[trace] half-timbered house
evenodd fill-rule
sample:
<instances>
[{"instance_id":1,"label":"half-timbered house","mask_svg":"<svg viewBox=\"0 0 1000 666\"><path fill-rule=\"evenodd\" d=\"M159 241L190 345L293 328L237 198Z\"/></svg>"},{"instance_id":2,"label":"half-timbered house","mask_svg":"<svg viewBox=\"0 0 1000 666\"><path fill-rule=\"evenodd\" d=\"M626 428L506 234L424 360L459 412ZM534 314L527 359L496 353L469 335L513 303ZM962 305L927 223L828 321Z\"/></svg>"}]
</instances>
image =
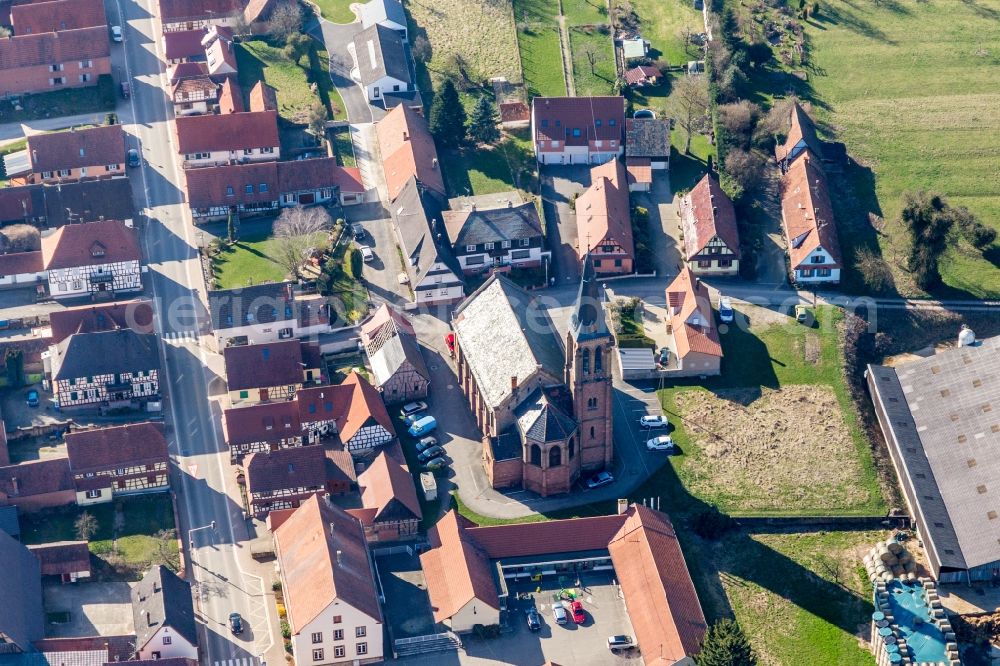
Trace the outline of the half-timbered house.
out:
<instances>
[{"instance_id":1,"label":"half-timbered house","mask_svg":"<svg viewBox=\"0 0 1000 666\"><path fill-rule=\"evenodd\" d=\"M62 226L50 235L43 237L41 242L44 265L47 272L50 294L56 298L69 298L87 294L112 296L119 293L142 290L141 267L141 251L136 233L122 221L105 220L80 224Z\"/></svg>"},{"instance_id":2,"label":"half-timbered house","mask_svg":"<svg viewBox=\"0 0 1000 666\"><path fill-rule=\"evenodd\" d=\"M48 358L43 358L53 386L56 405L59 409L94 408L141 407L159 398L158 376L160 364L155 335L135 333L131 328L90 333L74 334L49 348Z\"/></svg>"},{"instance_id":3,"label":"half-timbered house","mask_svg":"<svg viewBox=\"0 0 1000 666\"><path fill-rule=\"evenodd\" d=\"M223 413L223 430L230 453L231 463L238 463L247 455L257 452L275 451L284 448L301 446L303 442L303 430L299 418L299 407L295 401L261 403L250 406L225 409Z\"/></svg>"},{"instance_id":4,"label":"half-timbered house","mask_svg":"<svg viewBox=\"0 0 1000 666\"><path fill-rule=\"evenodd\" d=\"M198 637L191 586L163 565L159 565L149 570L131 591L135 637L135 653L139 660L181 658L198 659Z\"/></svg>"},{"instance_id":5,"label":"half-timbered house","mask_svg":"<svg viewBox=\"0 0 1000 666\"><path fill-rule=\"evenodd\" d=\"M385 403L405 402L425 398L428 394L430 375L423 358L412 326L404 316L385 302L361 327L361 340L372 368L374 384L381 392Z\"/></svg>"},{"instance_id":6,"label":"half-timbered house","mask_svg":"<svg viewBox=\"0 0 1000 666\"><path fill-rule=\"evenodd\" d=\"M321 377L320 354L311 353L305 344L294 339L266 343L227 347L223 351L231 406L256 404L261 402L291 400L304 383L314 383Z\"/></svg>"},{"instance_id":7,"label":"half-timbered house","mask_svg":"<svg viewBox=\"0 0 1000 666\"><path fill-rule=\"evenodd\" d=\"M349 510L364 526L366 538L369 542L390 541L411 538L417 535L422 515L412 476L406 466L392 459L383 451L358 478L358 485L361 492L362 508Z\"/></svg>"},{"instance_id":8,"label":"half-timbered house","mask_svg":"<svg viewBox=\"0 0 1000 666\"><path fill-rule=\"evenodd\" d=\"M251 513L262 520L272 510L278 509L297 508L300 503L312 495L325 492L327 476L326 453L322 446L305 446L251 454L245 461L246 483Z\"/></svg>"},{"instance_id":9,"label":"half-timbered house","mask_svg":"<svg viewBox=\"0 0 1000 666\"><path fill-rule=\"evenodd\" d=\"M734 205L713 176L707 173L690 192L681 199L679 208L686 266L696 274L715 275L734 275L738 274L740 253L738 227Z\"/></svg>"},{"instance_id":10,"label":"half-timbered house","mask_svg":"<svg viewBox=\"0 0 1000 666\"><path fill-rule=\"evenodd\" d=\"M592 185L578 197L575 207L578 237L577 249L580 260L584 261L588 254L597 274L624 274L633 272L634 246L630 215L629 193L625 165L616 158L591 169Z\"/></svg>"},{"instance_id":11,"label":"half-timbered house","mask_svg":"<svg viewBox=\"0 0 1000 666\"><path fill-rule=\"evenodd\" d=\"M169 490L168 468L169 464L168 450L162 423L142 422L113 427L71 432L65 436L70 465L79 506L107 502L120 495L164 491Z\"/></svg>"},{"instance_id":12,"label":"half-timbered house","mask_svg":"<svg viewBox=\"0 0 1000 666\"><path fill-rule=\"evenodd\" d=\"M356 372L352 372L338 387L316 387L302 390L296 396L299 406L299 414L307 439L322 436L324 430L337 435L347 451L356 456L366 455L396 439L395 431L380 394L370 383Z\"/></svg>"}]
</instances>

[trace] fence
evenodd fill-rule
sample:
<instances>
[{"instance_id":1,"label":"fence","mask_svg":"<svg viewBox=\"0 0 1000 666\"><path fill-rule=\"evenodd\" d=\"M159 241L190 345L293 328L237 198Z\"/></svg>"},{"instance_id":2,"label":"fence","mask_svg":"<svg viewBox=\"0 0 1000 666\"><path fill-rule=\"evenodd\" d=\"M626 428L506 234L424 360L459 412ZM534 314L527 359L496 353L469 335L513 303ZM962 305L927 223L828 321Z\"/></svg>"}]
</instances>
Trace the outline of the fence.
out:
<instances>
[{"instance_id":1,"label":"fence","mask_svg":"<svg viewBox=\"0 0 1000 666\"><path fill-rule=\"evenodd\" d=\"M892 516L880 515L878 516L767 516L745 517L733 516L740 526L751 531L755 529L768 528L776 529L783 528L813 528L825 530L852 530L875 529L902 529L910 527L910 518L906 516Z\"/></svg>"}]
</instances>

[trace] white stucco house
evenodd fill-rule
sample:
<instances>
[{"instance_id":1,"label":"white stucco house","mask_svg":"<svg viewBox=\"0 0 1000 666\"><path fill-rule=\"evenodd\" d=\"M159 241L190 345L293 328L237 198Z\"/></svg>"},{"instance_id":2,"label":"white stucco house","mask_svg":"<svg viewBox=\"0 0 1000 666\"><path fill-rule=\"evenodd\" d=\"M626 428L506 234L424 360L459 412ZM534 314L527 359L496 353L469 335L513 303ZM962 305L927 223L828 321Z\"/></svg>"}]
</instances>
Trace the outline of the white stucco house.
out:
<instances>
[{"instance_id":1,"label":"white stucco house","mask_svg":"<svg viewBox=\"0 0 1000 666\"><path fill-rule=\"evenodd\" d=\"M160 565L149 570L131 592L136 640L136 656L141 660L176 658L198 659L197 631L190 585L164 566Z\"/></svg>"}]
</instances>

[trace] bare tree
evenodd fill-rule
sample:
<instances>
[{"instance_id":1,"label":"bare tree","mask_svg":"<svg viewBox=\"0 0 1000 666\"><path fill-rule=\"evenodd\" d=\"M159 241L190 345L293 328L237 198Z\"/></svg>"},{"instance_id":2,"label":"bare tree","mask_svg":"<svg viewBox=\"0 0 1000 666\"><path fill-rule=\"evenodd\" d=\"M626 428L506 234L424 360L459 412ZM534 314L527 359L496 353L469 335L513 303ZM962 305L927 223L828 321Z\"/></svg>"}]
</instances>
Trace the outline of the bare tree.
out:
<instances>
[{"instance_id":1,"label":"bare tree","mask_svg":"<svg viewBox=\"0 0 1000 666\"><path fill-rule=\"evenodd\" d=\"M165 530L157 531L154 536L158 563L163 564L175 572L179 570L179 560L177 548L177 539L175 530Z\"/></svg>"},{"instance_id":2,"label":"bare tree","mask_svg":"<svg viewBox=\"0 0 1000 666\"><path fill-rule=\"evenodd\" d=\"M300 32L302 24L302 10L298 3L294 0L284 0L273 9L268 25L268 32L281 41L286 42L288 36Z\"/></svg>"},{"instance_id":3,"label":"bare tree","mask_svg":"<svg viewBox=\"0 0 1000 666\"><path fill-rule=\"evenodd\" d=\"M74 522L74 526L77 538L82 541L89 541L92 536L97 533L99 527L97 519L91 514L85 511L79 515Z\"/></svg>"},{"instance_id":4,"label":"bare tree","mask_svg":"<svg viewBox=\"0 0 1000 666\"><path fill-rule=\"evenodd\" d=\"M0 232L0 252L16 252L35 251L40 250L40 232L36 227L26 224L15 224L3 228Z\"/></svg>"},{"instance_id":5,"label":"bare tree","mask_svg":"<svg viewBox=\"0 0 1000 666\"><path fill-rule=\"evenodd\" d=\"M690 22L686 22L679 31L678 34L683 41L686 54L690 54L690 46L692 42L693 28Z\"/></svg>"},{"instance_id":6,"label":"bare tree","mask_svg":"<svg viewBox=\"0 0 1000 666\"><path fill-rule=\"evenodd\" d=\"M273 234L276 240L276 255L273 259L294 276L306 257L307 253L317 243L317 235L328 230L332 227L331 217L323 207L305 208L298 204L297 206L283 210L274 225Z\"/></svg>"},{"instance_id":7,"label":"bare tree","mask_svg":"<svg viewBox=\"0 0 1000 666\"><path fill-rule=\"evenodd\" d=\"M601 56L601 49L599 45L591 40L583 43L581 50L581 52L589 65L591 74L596 76L596 63Z\"/></svg>"},{"instance_id":8,"label":"bare tree","mask_svg":"<svg viewBox=\"0 0 1000 666\"><path fill-rule=\"evenodd\" d=\"M855 254L855 264L866 286L874 293L881 293L889 287L892 281L891 269L884 259L868 248L859 248Z\"/></svg>"},{"instance_id":9,"label":"bare tree","mask_svg":"<svg viewBox=\"0 0 1000 666\"><path fill-rule=\"evenodd\" d=\"M757 120L760 116L761 110L759 106L747 100L739 100L741 101L722 105L717 108L719 123L744 150L749 147Z\"/></svg>"},{"instance_id":10,"label":"bare tree","mask_svg":"<svg viewBox=\"0 0 1000 666\"><path fill-rule=\"evenodd\" d=\"M709 98L707 80L703 75L681 76L674 84L673 90L666 103L666 115L675 119L678 125L685 131L686 135L684 150L685 155L689 153L692 135L703 126L709 106Z\"/></svg>"},{"instance_id":11,"label":"bare tree","mask_svg":"<svg viewBox=\"0 0 1000 666\"><path fill-rule=\"evenodd\" d=\"M432 50L429 41L422 35L415 37L412 48L412 54L416 60L426 63L432 58Z\"/></svg>"},{"instance_id":12,"label":"bare tree","mask_svg":"<svg viewBox=\"0 0 1000 666\"><path fill-rule=\"evenodd\" d=\"M243 36L251 34L251 26L246 17L243 11L237 11L232 14L233 23L232 27L233 31L236 36Z\"/></svg>"},{"instance_id":13,"label":"bare tree","mask_svg":"<svg viewBox=\"0 0 1000 666\"><path fill-rule=\"evenodd\" d=\"M316 100L310 108L309 115L308 124L310 132L313 133L317 140L322 144L325 136L326 127L326 123L328 119L328 113L326 108L321 101Z\"/></svg>"},{"instance_id":14,"label":"bare tree","mask_svg":"<svg viewBox=\"0 0 1000 666\"><path fill-rule=\"evenodd\" d=\"M765 159L753 151L747 151L737 147L730 150L726 153L724 164L725 172L731 176L744 192L749 192L755 189L759 184L764 171Z\"/></svg>"}]
</instances>

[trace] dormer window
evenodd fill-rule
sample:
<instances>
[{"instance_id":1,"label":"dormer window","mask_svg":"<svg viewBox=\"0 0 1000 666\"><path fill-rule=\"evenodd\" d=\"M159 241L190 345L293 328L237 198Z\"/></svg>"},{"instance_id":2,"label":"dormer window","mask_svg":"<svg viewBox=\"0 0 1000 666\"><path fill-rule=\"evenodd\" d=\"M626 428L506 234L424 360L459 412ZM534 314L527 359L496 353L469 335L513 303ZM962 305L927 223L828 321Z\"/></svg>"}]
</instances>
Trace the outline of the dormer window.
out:
<instances>
[{"instance_id":1,"label":"dormer window","mask_svg":"<svg viewBox=\"0 0 1000 666\"><path fill-rule=\"evenodd\" d=\"M95 242L91 247L90 251L92 257L103 257L106 252L106 248L99 242Z\"/></svg>"}]
</instances>

